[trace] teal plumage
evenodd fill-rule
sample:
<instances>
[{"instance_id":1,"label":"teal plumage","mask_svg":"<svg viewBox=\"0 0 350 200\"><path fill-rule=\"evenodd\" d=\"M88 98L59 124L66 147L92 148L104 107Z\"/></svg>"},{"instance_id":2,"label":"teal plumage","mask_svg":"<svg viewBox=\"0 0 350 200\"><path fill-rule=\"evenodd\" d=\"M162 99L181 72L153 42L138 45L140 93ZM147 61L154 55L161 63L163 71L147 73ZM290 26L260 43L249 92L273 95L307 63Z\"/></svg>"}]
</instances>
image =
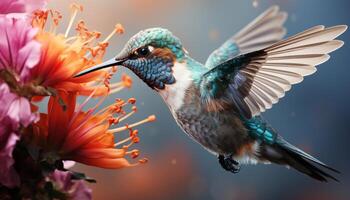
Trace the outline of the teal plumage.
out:
<instances>
[{"instance_id":1,"label":"teal plumage","mask_svg":"<svg viewBox=\"0 0 350 200\"><path fill-rule=\"evenodd\" d=\"M236 44L234 40L228 40L218 49L213 52L208 58L205 64L206 67L211 68L216 66L221 63L230 59L238 55L240 52L238 45Z\"/></svg>"},{"instance_id":2,"label":"teal plumage","mask_svg":"<svg viewBox=\"0 0 350 200\"><path fill-rule=\"evenodd\" d=\"M191 58L177 37L167 30L162 28L153 28L142 31L131 38L117 57L94 67L77 75L81 76L90 72L114 65L121 65L127 67L137 75L149 86L160 94L169 107L175 119L185 133L212 153L218 156L219 162L223 168L234 173L238 172L241 163L275 163L291 167L320 181L337 180L325 170L336 171L310 155L287 142L264 120L261 114L278 102L293 85L302 81L304 76L310 75L316 71L316 66L328 60L329 53L341 47L343 42L335 39L346 30L347 26L337 26L326 28L322 26L316 26L282 41L286 31L283 25L287 16L285 12L280 12L276 6L269 9L232 37L211 54L204 65Z\"/></svg>"},{"instance_id":3,"label":"teal plumage","mask_svg":"<svg viewBox=\"0 0 350 200\"><path fill-rule=\"evenodd\" d=\"M179 39L172 34L169 30L156 28L151 28L140 32L136 35L131 38L117 57L120 58L127 57L129 52L131 52L140 47L148 45L153 45L159 47L165 47L169 49L175 54L177 59L179 60L183 59L184 55L184 53L182 50L182 45Z\"/></svg>"},{"instance_id":4,"label":"teal plumage","mask_svg":"<svg viewBox=\"0 0 350 200\"><path fill-rule=\"evenodd\" d=\"M277 139L277 133L270 127L268 123L267 123L260 117L253 117L253 118L246 120L247 119L243 119L243 121L245 125L249 130L249 134L250 134L254 137L260 141L265 142L269 144L275 144Z\"/></svg>"}]
</instances>

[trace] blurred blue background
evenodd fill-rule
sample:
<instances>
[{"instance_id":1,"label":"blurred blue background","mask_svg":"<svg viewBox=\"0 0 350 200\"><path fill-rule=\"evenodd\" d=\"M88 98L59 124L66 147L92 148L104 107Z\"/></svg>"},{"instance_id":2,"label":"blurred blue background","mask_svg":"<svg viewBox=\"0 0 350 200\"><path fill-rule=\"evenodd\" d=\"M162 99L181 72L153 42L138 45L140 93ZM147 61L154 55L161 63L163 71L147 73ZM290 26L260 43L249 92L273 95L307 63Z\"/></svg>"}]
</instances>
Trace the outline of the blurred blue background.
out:
<instances>
[{"instance_id":1,"label":"blurred blue background","mask_svg":"<svg viewBox=\"0 0 350 200\"><path fill-rule=\"evenodd\" d=\"M319 183L293 170L289 170L281 166L271 165L243 166L239 174L232 174L225 171L219 166L216 158L186 136L176 124L162 99L128 70L121 69L114 80L118 81L123 71L134 78L133 89L123 91L108 99L105 103L109 104L117 97L125 98L136 97L138 101L139 113L130 120L135 121L151 114L157 115L157 121L140 127L141 142L136 147L141 150L141 156L149 158L149 163L140 167L118 170L107 170L78 165L79 170L87 171L90 176L97 179L99 183L91 185L94 190L94 199L206 199L223 200L242 199L246 200L293 199L350 199L350 171L349 148L350 134L349 130L350 110L349 100L350 96L349 62L350 50L350 30L339 38L345 41L345 46L330 55L332 59L318 67L318 72L304 80L301 84L294 86L278 104L264 114L265 118L288 140L342 172L338 177L342 182ZM79 16L85 20L91 29L95 29L107 34L111 31L116 23L123 23L127 33L112 40L106 58L114 56L131 36L142 29L159 26L169 29L182 40L183 44L193 57L199 61L204 62L209 54L231 36L270 6L276 4L290 14L286 24L289 36L312 26L322 24L328 26L343 24L350 25L350 1L346 0L327 1L323 0L217 0L142 0L82 0L78 3L84 4L84 12ZM70 0L51 0L50 7L61 11L65 15L63 28L68 21Z\"/></svg>"}]
</instances>

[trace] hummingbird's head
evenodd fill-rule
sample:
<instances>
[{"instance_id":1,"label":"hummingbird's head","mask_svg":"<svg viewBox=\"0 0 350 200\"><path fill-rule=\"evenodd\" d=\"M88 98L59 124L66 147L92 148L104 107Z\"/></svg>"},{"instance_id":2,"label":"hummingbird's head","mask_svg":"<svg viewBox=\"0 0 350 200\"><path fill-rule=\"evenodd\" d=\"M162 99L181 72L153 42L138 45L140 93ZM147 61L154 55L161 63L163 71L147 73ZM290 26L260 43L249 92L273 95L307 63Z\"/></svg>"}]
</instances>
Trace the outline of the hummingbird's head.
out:
<instances>
[{"instance_id":1,"label":"hummingbird's head","mask_svg":"<svg viewBox=\"0 0 350 200\"><path fill-rule=\"evenodd\" d=\"M130 69L131 70L153 89L164 89L166 84L172 84L176 82L172 69L175 62L181 62L184 58L186 54L179 39L172 34L169 30L161 28L152 28L141 31L132 37L130 39L126 44L123 49L115 58L80 73L76 76L80 76L96 70L111 66L121 65Z\"/></svg>"}]
</instances>

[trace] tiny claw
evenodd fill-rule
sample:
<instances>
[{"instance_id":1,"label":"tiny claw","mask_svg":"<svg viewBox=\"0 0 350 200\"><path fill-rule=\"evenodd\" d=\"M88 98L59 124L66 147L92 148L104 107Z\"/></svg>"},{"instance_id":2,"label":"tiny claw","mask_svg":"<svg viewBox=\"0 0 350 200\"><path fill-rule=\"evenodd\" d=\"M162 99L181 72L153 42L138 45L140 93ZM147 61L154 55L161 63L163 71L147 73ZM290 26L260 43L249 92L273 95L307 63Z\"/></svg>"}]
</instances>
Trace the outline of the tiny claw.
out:
<instances>
[{"instance_id":1,"label":"tiny claw","mask_svg":"<svg viewBox=\"0 0 350 200\"><path fill-rule=\"evenodd\" d=\"M218 157L220 165L227 171L229 171L233 173L238 173L240 170L240 164L232 158L232 155L226 155L228 156L224 155L226 156L222 155L219 155Z\"/></svg>"}]
</instances>

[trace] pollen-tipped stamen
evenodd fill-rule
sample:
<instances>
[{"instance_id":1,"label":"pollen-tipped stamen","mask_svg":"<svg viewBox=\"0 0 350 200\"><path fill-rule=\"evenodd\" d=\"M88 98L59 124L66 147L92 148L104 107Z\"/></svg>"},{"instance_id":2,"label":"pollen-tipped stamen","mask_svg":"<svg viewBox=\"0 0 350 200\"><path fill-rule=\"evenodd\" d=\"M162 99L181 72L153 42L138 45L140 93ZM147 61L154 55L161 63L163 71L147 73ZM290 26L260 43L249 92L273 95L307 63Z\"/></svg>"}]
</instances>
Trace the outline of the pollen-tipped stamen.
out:
<instances>
[{"instance_id":1,"label":"pollen-tipped stamen","mask_svg":"<svg viewBox=\"0 0 350 200\"><path fill-rule=\"evenodd\" d=\"M132 138L131 136L114 144L114 147L120 146L121 145L133 139ZM124 146L124 148L128 148L134 143L132 142L129 144Z\"/></svg>"},{"instance_id":2,"label":"pollen-tipped stamen","mask_svg":"<svg viewBox=\"0 0 350 200\"><path fill-rule=\"evenodd\" d=\"M124 30L121 24L117 24L114 29L102 42L103 43L107 43L114 35L118 33L119 34L120 34L124 33Z\"/></svg>"},{"instance_id":3,"label":"pollen-tipped stamen","mask_svg":"<svg viewBox=\"0 0 350 200\"><path fill-rule=\"evenodd\" d=\"M127 75L123 74L122 79L122 81L117 83L113 84L110 85L110 89L111 89L109 93L111 94L121 91L121 90L126 88L130 88L132 84L132 82L131 78Z\"/></svg>"},{"instance_id":4,"label":"pollen-tipped stamen","mask_svg":"<svg viewBox=\"0 0 350 200\"><path fill-rule=\"evenodd\" d=\"M83 103L76 108L75 112L70 121L69 126L71 126L73 122L81 111L82 111L83 108L94 95L97 92L98 88L97 86L90 95L85 99ZM107 97L105 96L103 96L98 102L95 106L94 108L90 109L90 111L88 115L87 114L86 118L90 117L95 110L102 104Z\"/></svg>"},{"instance_id":5,"label":"pollen-tipped stamen","mask_svg":"<svg viewBox=\"0 0 350 200\"><path fill-rule=\"evenodd\" d=\"M152 115L150 116L145 119L138 122L134 123L130 125L117 128L108 130L109 133L116 133L124 131L128 129L133 128L137 126L142 125L142 124L155 121L156 119L155 115Z\"/></svg>"},{"instance_id":6,"label":"pollen-tipped stamen","mask_svg":"<svg viewBox=\"0 0 350 200\"><path fill-rule=\"evenodd\" d=\"M119 92L125 88L124 86L120 86L118 87L117 87L113 89L111 89L109 93L111 94Z\"/></svg>"},{"instance_id":7,"label":"pollen-tipped stamen","mask_svg":"<svg viewBox=\"0 0 350 200\"><path fill-rule=\"evenodd\" d=\"M118 122L121 122L125 120L131 116L136 113L136 109L132 109L134 110L130 112L119 119Z\"/></svg>"},{"instance_id":8,"label":"pollen-tipped stamen","mask_svg":"<svg viewBox=\"0 0 350 200\"><path fill-rule=\"evenodd\" d=\"M78 11L82 11L83 7L80 5L76 4L72 4L72 6L71 4L72 14L67 28L65 34L65 38L67 38L72 27L75 19L78 13Z\"/></svg>"},{"instance_id":9,"label":"pollen-tipped stamen","mask_svg":"<svg viewBox=\"0 0 350 200\"><path fill-rule=\"evenodd\" d=\"M136 149L132 149L134 150L128 151L124 154L129 155L134 159L138 157L140 153L140 151Z\"/></svg>"},{"instance_id":10,"label":"pollen-tipped stamen","mask_svg":"<svg viewBox=\"0 0 350 200\"><path fill-rule=\"evenodd\" d=\"M121 81L116 83L110 84L110 88L113 89L118 87L123 86L123 81L122 83Z\"/></svg>"},{"instance_id":11,"label":"pollen-tipped stamen","mask_svg":"<svg viewBox=\"0 0 350 200\"><path fill-rule=\"evenodd\" d=\"M51 25L49 31L50 32L54 33L55 35L58 26L59 24L59 22L62 18L62 14L61 16L60 12L53 10L49 10L50 16L52 19Z\"/></svg>"}]
</instances>

